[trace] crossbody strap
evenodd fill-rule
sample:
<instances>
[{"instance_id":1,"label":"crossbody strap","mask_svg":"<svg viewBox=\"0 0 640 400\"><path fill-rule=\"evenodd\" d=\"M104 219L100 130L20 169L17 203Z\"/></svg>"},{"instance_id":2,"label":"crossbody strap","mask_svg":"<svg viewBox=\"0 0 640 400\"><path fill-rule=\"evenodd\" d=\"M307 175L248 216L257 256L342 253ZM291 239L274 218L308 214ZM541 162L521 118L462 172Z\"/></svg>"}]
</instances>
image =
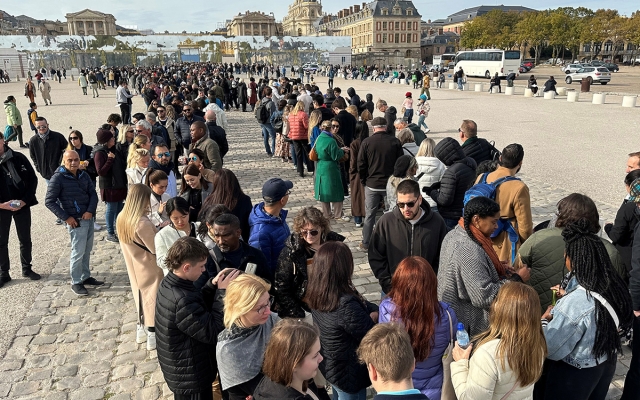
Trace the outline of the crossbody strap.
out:
<instances>
[{"instance_id":1,"label":"crossbody strap","mask_svg":"<svg viewBox=\"0 0 640 400\"><path fill-rule=\"evenodd\" d=\"M617 329L619 328L619 319L616 312L615 311L609 302L602 296L598 293L591 291L592 292L588 292L605 307L613 319ZM586 292L586 289L581 286L578 286L578 289Z\"/></svg>"},{"instance_id":2,"label":"crossbody strap","mask_svg":"<svg viewBox=\"0 0 640 400\"><path fill-rule=\"evenodd\" d=\"M133 241L134 244L138 246L138 247L151 254L153 254L145 245L137 243L136 241Z\"/></svg>"},{"instance_id":3,"label":"crossbody strap","mask_svg":"<svg viewBox=\"0 0 640 400\"><path fill-rule=\"evenodd\" d=\"M512 387L501 399L502 400L504 400L508 398L510 394L514 391L518 384L518 381L516 381Z\"/></svg>"},{"instance_id":4,"label":"crossbody strap","mask_svg":"<svg viewBox=\"0 0 640 400\"><path fill-rule=\"evenodd\" d=\"M454 340L454 338L453 329L451 316L448 310L449 309L445 309L445 310L447 314L449 319L450 337L450 342L453 342Z\"/></svg>"}]
</instances>

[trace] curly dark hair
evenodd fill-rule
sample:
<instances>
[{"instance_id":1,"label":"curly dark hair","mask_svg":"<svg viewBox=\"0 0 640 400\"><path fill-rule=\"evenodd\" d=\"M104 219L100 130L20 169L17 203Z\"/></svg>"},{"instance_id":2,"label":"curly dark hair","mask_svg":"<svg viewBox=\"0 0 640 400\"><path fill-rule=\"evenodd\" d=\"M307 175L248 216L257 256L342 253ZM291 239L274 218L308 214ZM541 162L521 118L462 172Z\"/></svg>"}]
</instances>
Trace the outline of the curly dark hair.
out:
<instances>
[{"instance_id":1,"label":"curly dark hair","mask_svg":"<svg viewBox=\"0 0 640 400\"><path fill-rule=\"evenodd\" d=\"M618 329L625 333L630 330L634 317L631 297L626 285L614 268L603 241L594 233L592 223L586 219L582 218L566 226L562 233L565 243L565 257L569 259L571 268L571 274L588 293L594 292L599 294L607 300L613 308L619 319L619 328L615 325L614 321L605 307L598 300L594 299L596 311L596 334L593 353L597 358L607 354L611 358L622 351L620 337Z\"/></svg>"},{"instance_id":2,"label":"curly dark hair","mask_svg":"<svg viewBox=\"0 0 640 400\"><path fill-rule=\"evenodd\" d=\"M487 197L479 196L472 199L465 205L463 218L465 230L470 238L476 243L482 247L482 245L475 237L471 231L469 226L471 225L472 219L475 215L481 218L492 217L501 211L499 204Z\"/></svg>"},{"instance_id":3,"label":"curly dark hair","mask_svg":"<svg viewBox=\"0 0 640 400\"><path fill-rule=\"evenodd\" d=\"M599 222L599 214L596 206L592 199L585 195L577 193L573 193L560 200L557 204L557 218L555 226L561 228L562 228L581 219L587 220L590 224L590 231L597 234L601 228Z\"/></svg>"},{"instance_id":4,"label":"curly dark hair","mask_svg":"<svg viewBox=\"0 0 640 400\"><path fill-rule=\"evenodd\" d=\"M312 225L320 227L322 236L330 232L330 221L324 216L320 210L314 207L305 207L297 213L293 221L293 232L298 235L306 224L312 224Z\"/></svg>"}]
</instances>

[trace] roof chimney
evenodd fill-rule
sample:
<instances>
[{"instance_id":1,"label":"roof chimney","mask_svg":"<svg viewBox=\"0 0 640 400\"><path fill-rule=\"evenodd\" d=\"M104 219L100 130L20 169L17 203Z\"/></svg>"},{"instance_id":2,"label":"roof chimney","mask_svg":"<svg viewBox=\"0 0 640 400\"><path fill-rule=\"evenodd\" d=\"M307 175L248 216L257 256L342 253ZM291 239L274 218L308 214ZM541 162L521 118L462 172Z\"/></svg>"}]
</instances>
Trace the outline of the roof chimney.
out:
<instances>
[{"instance_id":1,"label":"roof chimney","mask_svg":"<svg viewBox=\"0 0 640 400\"><path fill-rule=\"evenodd\" d=\"M354 5L353 8L355 13L358 13L360 10L360 6L358 5Z\"/></svg>"}]
</instances>

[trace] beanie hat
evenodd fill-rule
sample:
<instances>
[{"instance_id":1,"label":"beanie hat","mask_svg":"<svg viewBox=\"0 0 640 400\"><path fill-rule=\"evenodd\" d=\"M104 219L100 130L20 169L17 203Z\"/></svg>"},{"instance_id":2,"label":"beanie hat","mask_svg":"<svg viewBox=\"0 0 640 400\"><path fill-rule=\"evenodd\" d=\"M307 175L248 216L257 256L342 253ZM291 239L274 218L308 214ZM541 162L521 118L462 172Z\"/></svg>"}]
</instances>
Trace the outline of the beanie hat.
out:
<instances>
[{"instance_id":1,"label":"beanie hat","mask_svg":"<svg viewBox=\"0 0 640 400\"><path fill-rule=\"evenodd\" d=\"M412 156L408 155L403 155L397 159L394 168L393 176L396 177L401 177L403 178L407 176L407 171L410 165L413 158Z\"/></svg>"},{"instance_id":2,"label":"beanie hat","mask_svg":"<svg viewBox=\"0 0 640 400\"><path fill-rule=\"evenodd\" d=\"M405 97L412 97L412 93L410 92L406 92L405 95Z\"/></svg>"},{"instance_id":3,"label":"beanie hat","mask_svg":"<svg viewBox=\"0 0 640 400\"><path fill-rule=\"evenodd\" d=\"M103 129L99 129L96 134L97 140L99 144L106 144L110 139L114 137L113 133L109 130Z\"/></svg>"},{"instance_id":4,"label":"beanie hat","mask_svg":"<svg viewBox=\"0 0 640 400\"><path fill-rule=\"evenodd\" d=\"M423 94L419 96L419 99L426 101L427 99L426 95L424 94Z\"/></svg>"}]
</instances>

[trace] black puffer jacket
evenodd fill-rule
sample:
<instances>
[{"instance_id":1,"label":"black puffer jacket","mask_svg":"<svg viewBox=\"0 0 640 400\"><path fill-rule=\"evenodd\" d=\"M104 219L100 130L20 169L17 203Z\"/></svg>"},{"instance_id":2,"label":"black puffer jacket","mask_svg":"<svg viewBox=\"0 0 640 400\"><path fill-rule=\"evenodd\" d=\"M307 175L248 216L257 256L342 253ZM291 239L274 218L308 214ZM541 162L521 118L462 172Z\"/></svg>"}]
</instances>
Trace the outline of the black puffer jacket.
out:
<instances>
[{"instance_id":1,"label":"black puffer jacket","mask_svg":"<svg viewBox=\"0 0 640 400\"><path fill-rule=\"evenodd\" d=\"M637 206L637 203L625 201L619 209L616 215L614 224L608 224L604 226L605 231L619 252L627 271L631 271L632 248L634 241L634 234L635 228L640 218L640 211Z\"/></svg>"},{"instance_id":2,"label":"black puffer jacket","mask_svg":"<svg viewBox=\"0 0 640 400\"><path fill-rule=\"evenodd\" d=\"M480 138L476 137L469 138L462 144L462 148L464 153L467 157L471 157L478 165L484 161L494 159L491 154L498 151L485 139Z\"/></svg>"},{"instance_id":3,"label":"black puffer jacket","mask_svg":"<svg viewBox=\"0 0 640 400\"><path fill-rule=\"evenodd\" d=\"M157 295L155 321L158 360L166 382L172 392L182 395L194 394L210 390L217 372L215 357L215 349L218 335L224 328L222 321L223 317L219 310L223 308L218 304L221 300L216 296L217 288L209 281L201 291L196 289L191 281L181 279L171 272L161 282Z\"/></svg>"},{"instance_id":4,"label":"black puffer jacket","mask_svg":"<svg viewBox=\"0 0 640 400\"><path fill-rule=\"evenodd\" d=\"M448 137L440 141L436 146L434 150L435 156L448 167L441 180L439 188L433 190L428 193L438 206L438 210L442 217L450 219L455 219L462 216L464 193L473 185L476 178L476 170L477 164L472 158L466 157L460 145L455 139Z\"/></svg>"},{"instance_id":5,"label":"black puffer jacket","mask_svg":"<svg viewBox=\"0 0 640 400\"><path fill-rule=\"evenodd\" d=\"M389 106L384 113L384 117L387 123L387 133L395 136L396 130L394 124L395 121L397 117L397 109L393 106ZM400 116L403 117L405 116Z\"/></svg>"},{"instance_id":6,"label":"black puffer jacket","mask_svg":"<svg viewBox=\"0 0 640 400\"><path fill-rule=\"evenodd\" d=\"M306 395L299 392L296 389L273 382L268 377L264 376L256 388L253 394L253 400L313 400L313 397L307 394ZM324 389L319 391L312 380L309 383L308 390L314 393L319 400L329 400L329 397Z\"/></svg>"},{"instance_id":7,"label":"black puffer jacket","mask_svg":"<svg viewBox=\"0 0 640 400\"><path fill-rule=\"evenodd\" d=\"M352 294L346 294L341 297L339 306L336 310L329 312L312 311L313 320L320 330L321 353L324 358L320 365L320 369L327 381L348 393L355 393L371 385L366 366L359 363L356 351L365 334L375 325L369 314L378 310L378 306L372 303L364 301Z\"/></svg>"},{"instance_id":8,"label":"black puffer jacket","mask_svg":"<svg viewBox=\"0 0 640 400\"><path fill-rule=\"evenodd\" d=\"M308 256L306 248L303 243L303 241L297 233L292 233L286 241L285 246L281 252L278 259L275 275L275 282L274 286L276 307L278 315L282 318L290 317L295 318L305 318L305 310L310 311L302 299L305 293L308 280L307 267L307 260ZM343 242L345 237L334 232L329 232L326 237L326 241L338 241Z\"/></svg>"}]
</instances>

